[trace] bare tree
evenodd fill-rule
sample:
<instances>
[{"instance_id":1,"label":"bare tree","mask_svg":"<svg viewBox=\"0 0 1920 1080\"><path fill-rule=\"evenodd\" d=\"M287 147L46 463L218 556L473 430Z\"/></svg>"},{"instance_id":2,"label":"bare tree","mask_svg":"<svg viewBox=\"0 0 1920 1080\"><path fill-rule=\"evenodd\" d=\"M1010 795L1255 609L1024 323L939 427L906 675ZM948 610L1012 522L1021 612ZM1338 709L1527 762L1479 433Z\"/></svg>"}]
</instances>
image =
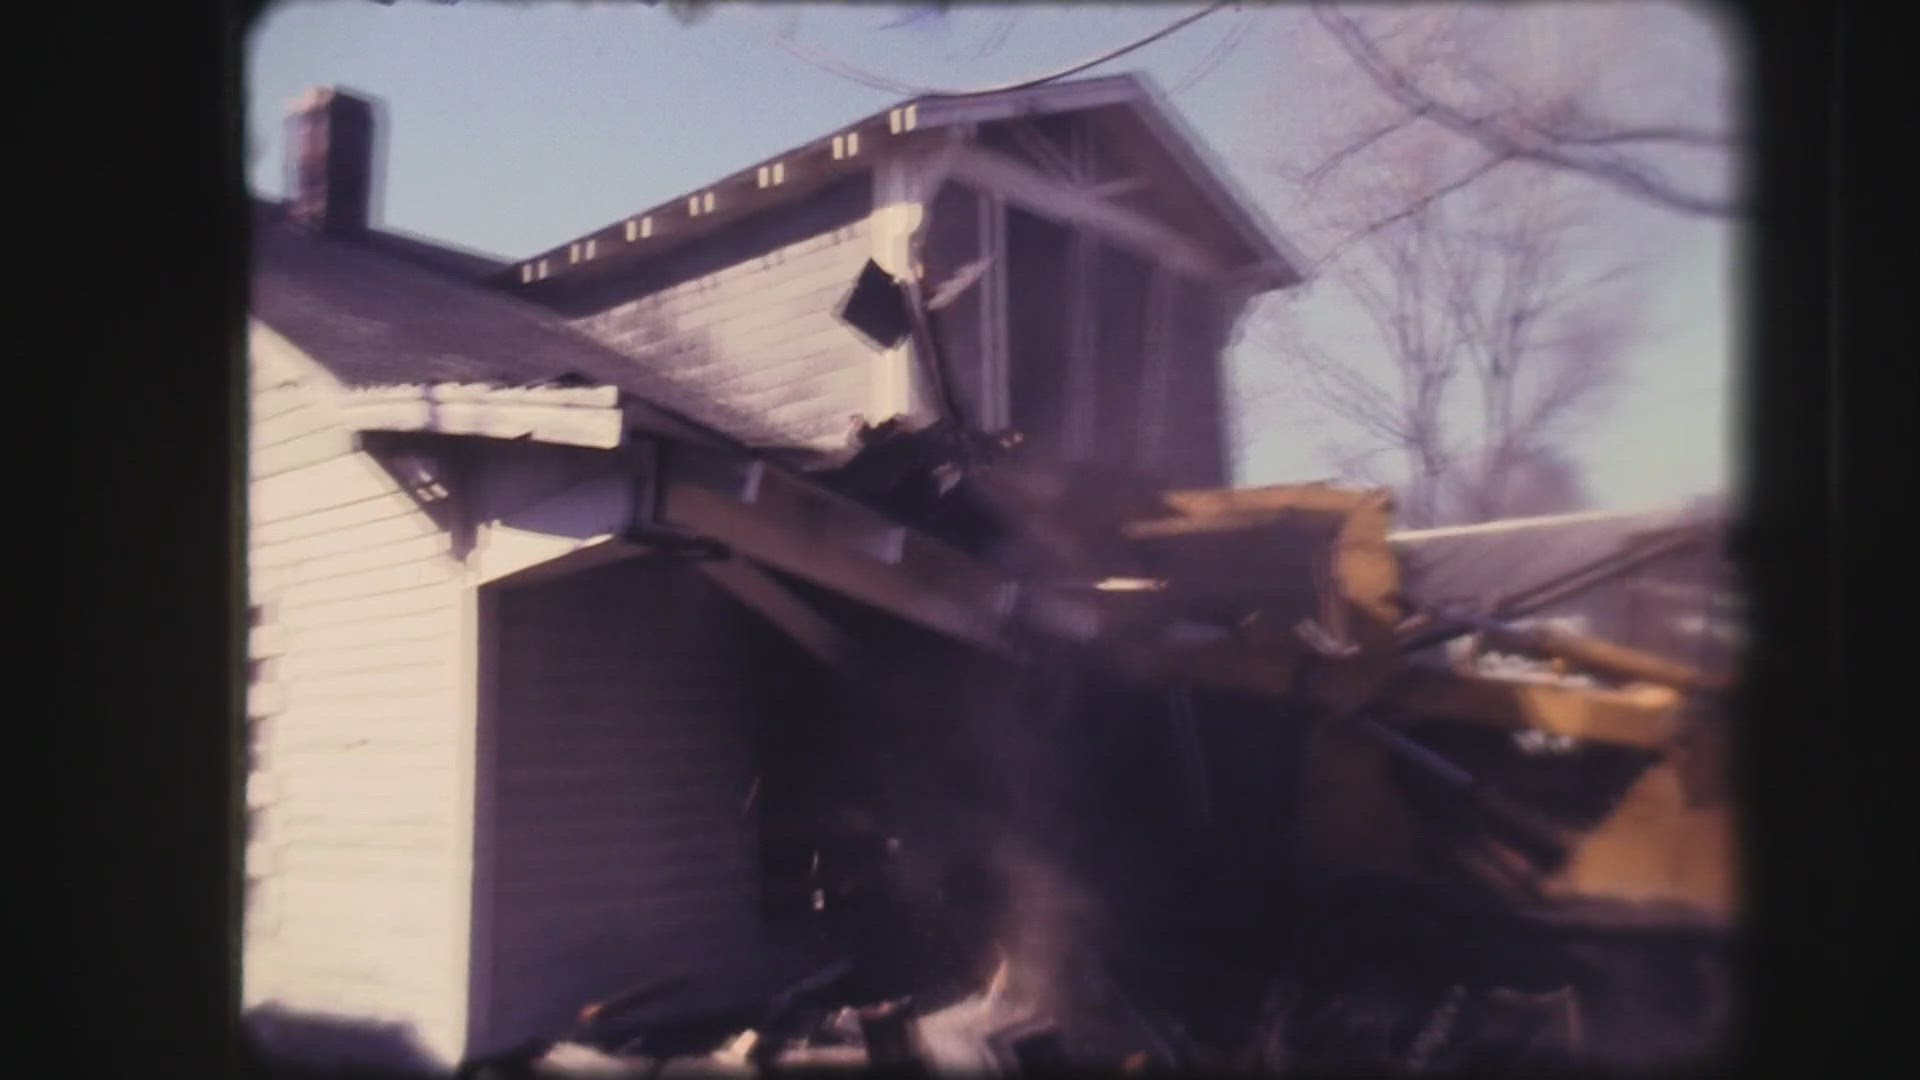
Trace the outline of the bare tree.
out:
<instances>
[{"instance_id":1,"label":"bare tree","mask_svg":"<svg viewBox=\"0 0 1920 1080\"><path fill-rule=\"evenodd\" d=\"M1459 201L1429 200L1407 210L1407 192L1428 189L1457 156L1442 138L1401 142L1375 172L1354 178L1325 228L1375 215L1381 206L1400 205L1395 218L1347 248L1322 277L1337 306L1354 314L1350 328L1309 327L1276 315L1277 348L1305 401L1347 429L1350 438L1332 449L1345 476L1399 488L1402 518L1413 526L1537 511L1543 485L1558 485L1560 503L1580 497L1561 447L1572 426L1605 400L1635 323L1634 296L1622 265L1593 266L1582 239L1583 205L1557 173L1533 169L1504 176Z\"/></svg>"},{"instance_id":2,"label":"bare tree","mask_svg":"<svg viewBox=\"0 0 1920 1080\"><path fill-rule=\"evenodd\" d=\"M1582 470L1565 454L1555 449L1544 449L1531 456L1508 474L1502 516L1522 517L1548 515L1585 509L1589 504L1589 497Z\"/></svg>"},{"instance_id":3,"label":"bare tree","mask_svg":"<svg viewBox=\"0 0 1920 1080\"><path fill-rule=\"evenodd\" d=\"M1406 192L1405 202L1354 228L1348 243L1509 168L1532 167L1590 180L1643 202L1682 214L1735 217L1743 207L1729 189L1731 154L1741 146L1740 134L1715 123L1713 95L1690 86L1684 94L1608 85L1623 58L1650 41L1650 31L1632 21L1660 11L1656 5L1618 4L1571 10L1563 6L1392 5L1360 16L1322 0L1312 0L1312 23L1372 92L1372 108L1348 108L1347 115L1363 116L1328 155L1294 177L1312 190L1333 184L1399 139L1422 133L1442 132L1473 153L1425 189Z\"/></svg>"}]
</instances>

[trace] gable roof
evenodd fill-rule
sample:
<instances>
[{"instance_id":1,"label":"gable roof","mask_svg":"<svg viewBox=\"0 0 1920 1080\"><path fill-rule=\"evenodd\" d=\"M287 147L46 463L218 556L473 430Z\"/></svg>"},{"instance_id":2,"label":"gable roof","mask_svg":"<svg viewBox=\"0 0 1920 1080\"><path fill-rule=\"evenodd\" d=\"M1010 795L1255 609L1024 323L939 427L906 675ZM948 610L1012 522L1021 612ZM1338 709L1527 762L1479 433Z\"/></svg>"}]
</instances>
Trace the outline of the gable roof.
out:
<instances>
[{"instance_id":1,"label":"gable roof","mask_svg":"<svg viewBox=\"0 0 1920 1080\"><path fill-rule=\"evenodd\" d=\"M753 417L696 392L586 337L538 306L488 287L468 275L484 267L475 257L413 238L374 233L357 240L322 238L292 227L277 204L256 201L250 249L249 312L350 388L459 384L506 387L566 384L617 387L630 422L663 434L707 437L779 448L783 441Z\"/></svg>"},{"instance_id":2,"label":"gable roof","mask_svg":"<svg viewBox=\"0 0 1920 1080\"><path fill-rule=\"evenodd\" d=\"M916 133L1007 120L1095 110L1124 119L1190 191L1219 236L1231 236L1246 256L1236 270L1263 288L1284 288L1304 280L1307 262L1280 234L1210 155L1150 79L1139 73L1125 74L968 95L925 95L904 101L823 136L517 262L491 279L511 289L531 292L556 279L576 278L605 264L631 264L718 229L746 215L794 199L870 163L887 142Z\"/></svg>"}]
</instances>

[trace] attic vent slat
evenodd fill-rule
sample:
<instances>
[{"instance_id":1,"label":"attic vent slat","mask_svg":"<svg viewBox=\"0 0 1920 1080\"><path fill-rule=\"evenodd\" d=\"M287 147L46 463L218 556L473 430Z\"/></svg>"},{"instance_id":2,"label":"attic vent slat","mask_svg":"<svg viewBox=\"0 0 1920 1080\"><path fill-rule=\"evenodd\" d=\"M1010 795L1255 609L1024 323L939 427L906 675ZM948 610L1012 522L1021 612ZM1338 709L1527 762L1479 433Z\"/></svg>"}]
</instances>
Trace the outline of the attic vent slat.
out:
<instances>
[{"instance_id":1,"label":"attic vent slat","mask_svg":"<svg viewBox=\"0 0 1920 1080\"><path fill-rule=\"evenodd\" d=\"M546 278L549 274L549 264L548 260L544 258L538 261L538 267L537 276L541 279Z\"/></svg>"},{"instance_id":2,"label":"attic vent slat","mask_svg":"<svg viewBox=\"0 0 1920 1080\"><path fill-rule=\"evenodd\" d=\"M534 265L530 263L521 265L521 279L522 283L530 283L533 279L534 269Z\"/></svg>"},{"instance_id":3,"label":"attic vent slat","mask_svg":"<svg viewBox=\"0 0 1920 1080\"><path fill-rule=\"evenodd\" d=\"M775 162L772 167L772 183L776 186L784 182L784 162Z\"/></svg>"},{"instance_id":4,"label":"attic vent slat","mask_svg":"<svg viewBox=\"0 0 1920 1080\"><path fill-rule=\"evenodd\" d=\"M585 242L583 254L584 259L590 260L595 257L597 241L594 239L590 239Z\"/></svg>"},{"instance_id":5,"label":"attic vent slat","mask_svg":"<svg viewBox=\"0 0 1920 1080\"><path fill-rule=\"evenodd\" d=\"M709 213L713 212L715 205L715 197L714 192L710 191L704 194L702 209L704 213Z\"/></svg>"},{"instance_id":6,"label":"attic vent slat","mask_svg":"<svg viewBox=\"0 0 1920 1080\"><path fill-rule=\"evenodd\" d=\"M689 216L698 216L700 212L700 203L699 196L689 196L688 205L688 210Z\"/></svg>"},{"instance_id":7,"label":"attic vent slat","mask_svg":"<svg viewBox=\"0 0 1920 1080\"><path fill-rule=\"evenodd\" d=\"M914 130L917 122L917 104L909 104L904 108L903 123L903 130L908 131Z\"/></svg>"},{"instance_id":8,"label":"attic vent slat","mask_svg":"<svg viewBox=\"0 0 1920 1080\"><path fill-rule=\"evenodd\" d=\"M580 246L577 242L570 244L569 250L569 263L571 264L580 262Z\"/></svg>"},{"instance_id":9,"label":"attic vent slat","mask_svg":"<svg viewBox=\"0 0 1920 1080\"><path fill-rule=\"evenodd\" d=\"M889 117L890 132L894 134L899 134L902 130L902 114L903 110L898 108L890 110Z\"/></svg>"},{"instance_id":10,"label":"attic vent slat","mask_svg":"<svg viewBox=\"0 0 1920 1080\"><path fill-rule=\"evenodd\" d=\"M769 186L770 180L770 171L769 167L763 165L758 168L757 173L757 186L763 189Z\"/></svg>"}]
</instances>

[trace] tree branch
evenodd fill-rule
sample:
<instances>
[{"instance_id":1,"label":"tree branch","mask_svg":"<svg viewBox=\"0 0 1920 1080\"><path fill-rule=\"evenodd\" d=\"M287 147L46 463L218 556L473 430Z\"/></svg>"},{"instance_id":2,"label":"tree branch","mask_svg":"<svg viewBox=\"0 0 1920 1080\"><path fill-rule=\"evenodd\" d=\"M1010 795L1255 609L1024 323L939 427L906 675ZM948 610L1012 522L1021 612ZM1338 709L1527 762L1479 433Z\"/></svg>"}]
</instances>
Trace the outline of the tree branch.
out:
<instances>
[{"instance_id":1,"label":"tree branch","mask_svg":"<svg viewBox=\"0 0 1920 1080\"><path fill-rule=\"evenodd\" d=\"M1314 15L1372 81L1401 107L1475 141L1498 160L1524 160L1587 176L1640 198L1679 211L1707 216L1731 216L1742 209L1737 200L1694 194L1671 186L1650 166L1644 166L1617 155L1605 157L1582 156L1574 150L1648 140L1648 132L1657 132L1670 142L1683 129L1667 128L1630 129L1633 138L1620 139L1606 133L1593 133L1570 139L1536 129L1531 139L1501 128L1494 117L1475 118L1432 95L1395 66L1357 22L1322 0L1311 4Z\"/></svg>"}]
</instances>

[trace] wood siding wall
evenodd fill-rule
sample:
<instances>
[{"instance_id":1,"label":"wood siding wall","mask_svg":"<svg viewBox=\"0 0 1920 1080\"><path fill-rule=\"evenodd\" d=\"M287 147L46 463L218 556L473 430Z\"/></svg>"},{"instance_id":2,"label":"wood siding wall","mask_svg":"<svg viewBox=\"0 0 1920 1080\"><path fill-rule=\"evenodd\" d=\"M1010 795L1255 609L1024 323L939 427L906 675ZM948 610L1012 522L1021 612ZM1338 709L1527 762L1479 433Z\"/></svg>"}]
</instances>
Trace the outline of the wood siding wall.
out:
<instances>
[{"instance_id":1,"label":"wood siding wall","mask_svg":"<svg viewBox=\"0 0 1920 1080\"><path fill-rule=\"evenodd\" d=\"M871 181L864 176L833 186L799 203L751 218L681 251L665 254L617 281L555 304L579 329L639 362L670 374L689 391L720 403L751 440L830 452L846 447L853 415L870 412L878 356L872 346L838 319L837 311L870 254Z\"/></svg>"},{"instance_id":2,"label":"wood siding wall","mask_svg":"<svg viewBox=\"0 0 1920 1080\"><path fill-rule=\"evenodd\" d=\"M637 983L681 973L699 976L703 995L758 990L775 952L763 927L756 817L746 807L754 779L754 655L745 612L691 569L622 563L527 587L488 589L484 654L497 674L482 710L477 850L475 1023L481 1049L565 1029L579 1007Z\"/></svg>"},{"instance_id":3,"label":"wood siding wall","mask_svg":"<svg viewBox=\"0 0 1920 1080\"><path fill-rule=\"evenodd\" d=\"M354 448L350 432L339 423L327 380L272 334L255 331L250 435L249 586L257 614L251 670L243 1005L312 1021L261 1029L269 1051L318 1060L406 1061L413 1050L444 1062L457 1055L462 1037L465 928L459 917L467 873L464 833L462 599L461 574L445 533L390 471ZM394 1033L388 1042L367 1037L376 1028Z\"/></svg>"}]
</instances>

